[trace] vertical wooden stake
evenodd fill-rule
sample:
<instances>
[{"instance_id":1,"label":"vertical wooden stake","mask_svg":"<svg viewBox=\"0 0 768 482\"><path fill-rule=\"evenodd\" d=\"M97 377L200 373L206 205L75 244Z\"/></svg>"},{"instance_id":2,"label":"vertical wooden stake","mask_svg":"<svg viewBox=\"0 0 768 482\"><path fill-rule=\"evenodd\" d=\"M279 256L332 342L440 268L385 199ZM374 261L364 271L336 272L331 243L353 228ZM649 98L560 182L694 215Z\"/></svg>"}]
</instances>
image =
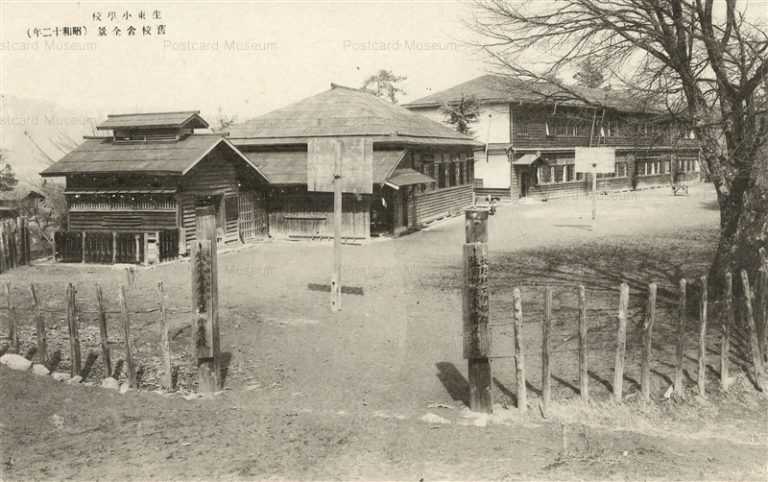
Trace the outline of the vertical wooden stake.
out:
<instances>
[{"instance_id":1,"label":"vertical wooden stake","mask_svg":"<svg viewBox=\"0 0 768 482\"><path fill-rule=\"evenodd\" d=\"M331 309L334 313L342 310L342 303L341 272L342 268L341 251L341 241L342 219L343 212L342 207L342 199L343 195L341 187L340 158L340 153L337 153L336 165L334 177L334 216L333 220L334 234L333 261L333 271L331 281L331 296L330 301Z\"/></svg>"},{"instance_id":2,"label":"vertical wooden stake","mask_svg":"<svg viewBox=\"0 0 768 482\"><path fill-rule=\"evenodd\" d=\"M96 292L98 316L100 335L100 339L105 373L105 377L111 377L113 373L112 370L111 356L108 338L107 319L106 312L104 308L102 289L99 284L96 284Z\"/></svg>"},{"instance_id":3,"label":"vertical wooden stake","mask_svg":"<svg viewBox=\"0 0 768 482\"><path fill-rule=\"evenodd\" d=\"M464 356L468 361L468 374L470 393L470 410L492 413L491 385L492 379L489 357L490 345L490 336L488 330L489 314L487 233L488 210L468 209L465 213L465 243L463 247L464 274L463 309Z\"/></svg>"},{"instance_id":4,"label":"vertical wooden stake","mask_svg":"<svg viewBox=\"0 0 768 482\"><path fill-rule=\"evenodd\" d=\"M727 390L729 382L729 363L730 341L730 332L734 324L735 319L733 301L733 288L732 273L728 271L725 275L724 310L724 316L721 316L721 348L720 371L720 387L722 391Z\"/></svg>"},{"instance_id":5,"label":"vertical wooden stake","mask_svg":"<svg viewBox=\"0 0 768 482\"><path fill-rule=\"evenodd\" d=\"M527 393L524 360L524 351L522 339L523 317L521 291L516 287L513 291L513 312L514 334L514 343L515 349L514 356L516 372L517 403L518 409L523 412L527 411Z\"/></svg>"},{"instance_id":6,"label":"vertical wooden stake","mask_svg":"<svg viewBox=\"0 0 768 482\"><path fill-rule=\"evenodd\" d=\"M170 346L169 328L166 309L165 294L163 282L161 280L158 284L158 291L160 304L161 326L161 347L163 355L163 375L161 382L164 388L169 392L173 391L171 355Z\"/></svg>"},{"instance_id":7,"label":"vertical wooden stake","mask_svg":"<svg viewBox=\"0 0 768 482\"><path fill-rule=\"evenodd\" d=\"M647 311L643 326L643 343L644 347L643 352L641 374L642 399L646 401L650 401L650 370L652 351L652 329L655 322L656 314L656 309L657 287L656 283L650 283L649 287Z\"/></svg>"},{"instance_id":8,"label":"vertical wooden stake","mask_svg":"<svg viewBox=\"0 0 768 482\"><path fill-rule=\"evenodd\" d=\"M763 371L763 363L756 331L752 301L752 295L747 271L742 269L741 274L744 296L746 312L745 314L748 327L751 351L751 355L755 372L755 383L760 390L764 390L765 386L762 381Z\"/></svg>"},{"instance_id":9,"label":"vertical wooden stake","mask_svg":"<svg viewBox=\"0 0 768 482\"><path fill-rule=\"evenodd\" d=\"M676 358L674 385L674 390L677 395L684 395L683 369L685 346L685 336L687 312L687 283L686 279L681 279L679 283L680 296L679 307L677 333Z\"/></svg>"},{"instance_id":10,"label":"vertical wooden stake","mask_svg":"<svg viewBox=\"0 0 768 482\"><path fill-rule=\"evenodd\" d=\"M629 286L625 283L621 283L620 288L620 297L618 315L617 343L613 387L613 397L616 402L621 402L623 397L623 381L626 345L626 335L627 313L629 298Z\"/></svg>"},{"instance_id":11,"label":"vertical wooden stake","mask_svg":"<svg viewBox=\"0 0 768 482\"><path fill-rule=\"evenodd\" d=\"M69 330L70 345L71 365L70 375L73 377L80 375L81 367L81 352L79 336L79 326L76 308L76 289L70 282L67 289L67 318Z\"/></svg>"},{"instance_id":12,"label":"vertical wooden stake","mask_svg":"<svg viewBox=\"0 0 768 482\"><path fill-rule=\"evenodd\" d=\"M83 230L81 239L82 243L82 250L81 257L82 255L81 263L86 263L86 259L87 257L86 255L87 251L86 246L86 241L87 233Z\"/></svg>"},{"instance_id":13,"label":"vertical wooden stake","mask_svg":"<svg viewBox=\"0 0 768 482\"><path fill-rule=\"evenodd\" d=\"M700 318L698 352L698 360L697 383L700 396L706 396L706 340L707 324L708 302L708 283L707 276L703 275L700 279L701 289L701 295L699 307L700 309Z\"/></svg>"},{"instance_id":14,"label":"vertical wooden stake","mask_svg":"<svg viewBox=\"0 0 768 482\"><path fill-rule=\"evenodd\" d=\"M16 353L20 353L20 345L17 322L18 323L11 294L11 286L10 282L5 282L5 292L7 307L9 330L9 339L11 350Z\"/></svg>"},{"instance_id":15,"label":"vertical wooden stake","mask_svg":"<svg viewBox=\"0 0 768 482\"><path fill-rule=\"evenodd\" d=\"M47 347L47 339L45 321L43 314L40 307L35 285L30 282L30 293L33 301L34 317L36 325L37 350L40 363L45 366L48 366Z\"/></svg>"},{"instance_id":16,"label":"vertical wooden stake","mask_svg":"<svg viewBox=\"0 0 768 482\"><path fill-rule=\"evenodd\" d=\"M588 332L587 319L586 296L584 285L579 285L579 299L578 303L579 311L578 329L579 333L579 371L580 391L581 399L585 402L589 400L588 387L588 345L587 336Z\"/></svg>"},{"instance_id":17,"label":"vertical wooden stake","mask_svg":"<svg viewBox=\"0 0 768 482\"><path fill-rule=\"evenodd\" d=\"M542 325L542 401L544 414L546 416L551 396L551 373L550 369L551 333L551 329L552 291L551 287L547 286L544 293L544 319Z\"/></svg>"},{"instance_id":18,"label":"vertical wooden stake","mask_svg":"<svg viewBox=\"0 0 768 482\"><path fill-rule=\"evenodd\" d=\"M125 287L121 285L119 292L119 301L122 318L122 328L124 340L125 354L125 358L129 387L136 389L137 385L136 368L134 364L130 334L130 322L125 293Z\"/></svg>"}]
</instances>

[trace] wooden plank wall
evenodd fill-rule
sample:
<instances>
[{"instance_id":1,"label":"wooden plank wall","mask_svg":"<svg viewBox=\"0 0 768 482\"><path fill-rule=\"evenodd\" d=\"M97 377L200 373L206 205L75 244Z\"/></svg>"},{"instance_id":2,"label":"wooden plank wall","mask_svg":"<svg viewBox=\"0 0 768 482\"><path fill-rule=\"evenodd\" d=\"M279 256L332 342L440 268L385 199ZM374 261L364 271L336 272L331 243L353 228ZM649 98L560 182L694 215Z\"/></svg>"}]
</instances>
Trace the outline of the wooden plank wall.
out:
<instances>
[{"instance_id":1,"label":"wooden plank wall","mask_svg":"<svg viewBox=\"0 0 768 482\"><path fill-rule=\"evenodd\" d=\"M96 211L90 212L74 211L69 213L69 231L116 231L123 232L154 231L177 228L176 211Z\"/></svg>"},{"instance_id":2,"label":"wooden plank wall","mask_svg":"<svg viewBox=\"0 0 768 482\"><path fill-rule=\"evenodd\" d=\"M464 208L472 205L472 194L473 188L472 184L467 184L425 193L416 194L416 222L420 224L427 223L438 218L459 213Z\"/></svg>"},{"instance_id":3,"label":"wooden plank wall","mask_svg":"<svg viewBox=\"0 0 768 482\"><path fill-rule=\"evenodd\" d=\"M269 219L269 227L270 235L274 237L329 238L333 236L333 193L321 193L293 192L274 192L270 200ZM370 195L361 195L345 194L343 198L342 237L364 239L370 237Z\"/></svg>"}]
</instances>

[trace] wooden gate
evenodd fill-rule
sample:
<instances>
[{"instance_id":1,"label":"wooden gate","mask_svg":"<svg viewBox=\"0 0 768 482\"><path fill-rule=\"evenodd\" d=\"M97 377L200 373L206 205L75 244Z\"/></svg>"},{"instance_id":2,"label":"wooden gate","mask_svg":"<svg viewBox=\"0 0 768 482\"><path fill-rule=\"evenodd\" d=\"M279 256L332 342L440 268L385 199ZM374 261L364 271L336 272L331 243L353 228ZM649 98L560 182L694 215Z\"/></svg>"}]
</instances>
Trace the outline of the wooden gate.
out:
<instances>
[{"instance_id":1,"label":"wooden gate","mask_svg":"<svg viewBox=\"0 0 768 482\"><path fill-rule=\"evenodd\" d=\"M257 191L245 191L239 193L238 204L238 208L239 214L238 219L240 236L243 241L260 237L266 237L268 234L268 215L266 209L266 200L265 193Z\"/></svg>"}]
</instances>

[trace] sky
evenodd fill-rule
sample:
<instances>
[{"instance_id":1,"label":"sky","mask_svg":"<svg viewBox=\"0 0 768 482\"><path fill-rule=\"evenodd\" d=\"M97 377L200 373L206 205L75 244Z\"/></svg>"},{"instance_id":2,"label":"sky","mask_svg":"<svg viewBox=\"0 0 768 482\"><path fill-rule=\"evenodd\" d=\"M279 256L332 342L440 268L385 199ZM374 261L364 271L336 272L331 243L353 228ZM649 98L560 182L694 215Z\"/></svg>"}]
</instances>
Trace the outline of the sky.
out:
<instances>
[{"instance_id":1,"label":"sky","mask_svg":"<svg viewBox=\"0 0 768 482\"><path fill-rule=\"evenodd\" d=\"M406 77L404 102L482 75L487 69L481 57L464 43L469 35L462 23L472 13L467 3L451 1L330 2L288 1L279 2L213 1L101 2L18 2L4 0L0 2L0 94L51 101L67 109L98 116L108 113L167 111L196 109L213 118L220 113L244 120L328 89L331 82L360 88L364 79L382 68ZM64 36L64 27L81 27L82 36ZM99 36L99 27L106 27L107 36ZM127 34L131 27L137 28L133 37Z\"/></svg>"}]
</instances>

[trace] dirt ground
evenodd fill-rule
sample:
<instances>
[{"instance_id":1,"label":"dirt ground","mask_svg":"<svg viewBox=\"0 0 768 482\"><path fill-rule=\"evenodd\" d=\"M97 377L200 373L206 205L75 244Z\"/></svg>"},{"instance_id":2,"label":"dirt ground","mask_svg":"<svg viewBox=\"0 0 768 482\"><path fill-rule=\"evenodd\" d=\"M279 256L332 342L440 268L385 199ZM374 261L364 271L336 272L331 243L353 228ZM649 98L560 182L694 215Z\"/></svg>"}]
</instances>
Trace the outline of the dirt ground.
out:
<instances>
[{"instance_id":1,"label":"dirt ground","mask_svg":"<svg viewBox=\"0 0 768 482\"><path fill-rule=\"evenodd\" d=\"M158 313L131 316L143 389L122 395L96 386L70 385L0 367L0 469L3 479L304 479L447 480L565 479L766 480L768 476L768 403L744 374L744 341L737 337L731 365L737 380L727 393L718 392L719 352L716 316L711 315L707 398L697 397L692 388L683 402L663 398L673 375L675 287L681 275L693 281L705 272L717 240L718 211L710 187L698 186L686 197L673 197L667 189L601 196L596 227L591 229L589 200L577 198L540 203L503 205L490 221L489 236L495 414L488 419L467 412L466 364L461 355L461 254L464 222L456 217L397 240L375 240L364 246L344 246L343 286L348 287L340 314L330 313L328 293L309 286L328 283L332 253L330 243L262 242L220 255L221 330L226 372L225 391L211 399L182 399L195 383L189 364L189 264L182 262L137 270L136 283L127 296L131 311L157 307L156 282L163 281L168 295L180 395L157 395ZM84 361L90 355L85 381L98 383L104 375L95 323L95 283L102 284L109 310L117 310L117 287L126 280L123 267L41 264L0 275L1 281L10 281L22 321L23 350L33 357L34 329L29 314L28 282L34 282L47 309L62 309L66 282L77 285ZM553 407L545 420L538 411L540 330L543 285L554 286ZM514 286L522 286L530 410L524 416L517 411L510 331L511 295ZM639 402L640 329L648 282L659 283L659 314L655 330L651 405ZM610 403L618 286L624 280L631 288L624 404ZM590 405L578 401L575 288L579 283L587 287L590 330ZM47 313L50 353L58 352L57 371L68 371L69 362L63 315ZM686 356L687 383L693 386L696 373L695 324L692 320ZM118 315L109 318L113 361L123 358ZM7 332L5 312L0 313L0 331Z\"/></svg>"}]
</instances>

